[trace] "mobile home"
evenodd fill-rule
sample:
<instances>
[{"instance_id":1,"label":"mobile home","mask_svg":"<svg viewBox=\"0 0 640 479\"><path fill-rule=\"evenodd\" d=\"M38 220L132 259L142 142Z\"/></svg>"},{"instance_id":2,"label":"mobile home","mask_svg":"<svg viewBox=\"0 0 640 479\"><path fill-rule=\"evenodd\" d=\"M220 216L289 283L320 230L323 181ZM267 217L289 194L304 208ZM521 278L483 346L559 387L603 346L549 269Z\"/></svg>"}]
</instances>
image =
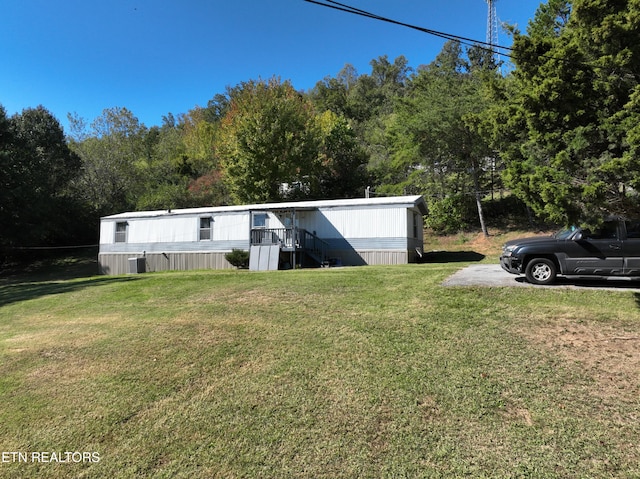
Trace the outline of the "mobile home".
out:
<instances>
[{"instance_id":1,"label":"mobile home","mask_svg":"<svg viewBox=\"0 0 640 479\"><path fill-rule=\"evenodd\" d=\"M101 274L121 274L148 271L231 268L224 255L234 249L249 251L251 269L285 269L300 266L399 264L414 262L422 255L423 237L423 216L427 213L423 196L404 196L296 202L121 213L101 218L98 262Z\"/></svg>"}]
</instances>

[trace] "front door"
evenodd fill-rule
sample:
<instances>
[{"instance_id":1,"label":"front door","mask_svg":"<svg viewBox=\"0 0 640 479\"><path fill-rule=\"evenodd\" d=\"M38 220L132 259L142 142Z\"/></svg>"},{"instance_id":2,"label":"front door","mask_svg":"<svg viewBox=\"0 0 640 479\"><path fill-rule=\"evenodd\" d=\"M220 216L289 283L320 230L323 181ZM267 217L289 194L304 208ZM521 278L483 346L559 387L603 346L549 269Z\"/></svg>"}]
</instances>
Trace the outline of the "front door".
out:
<instances>
[{"instance_id":1,"label":"front door","mask_svg":"<svg viewBox=\"0 0 640 479\"><path fill-rule=\"evenodd\" d=\"M594 232L585 230L581 239L567 242L567 274L582 275L597 275L606 276L623 274L624 254L623 243L620 239L617 222L605 222L602 227Z\"/></svg>"}]
</instances>

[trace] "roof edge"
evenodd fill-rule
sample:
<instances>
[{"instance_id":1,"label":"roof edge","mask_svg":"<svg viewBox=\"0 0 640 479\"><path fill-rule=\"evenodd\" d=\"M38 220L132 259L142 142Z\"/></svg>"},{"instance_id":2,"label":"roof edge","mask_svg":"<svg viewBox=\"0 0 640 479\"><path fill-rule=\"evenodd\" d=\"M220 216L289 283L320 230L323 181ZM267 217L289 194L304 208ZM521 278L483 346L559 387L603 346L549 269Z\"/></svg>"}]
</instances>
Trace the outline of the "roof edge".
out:
<instances>
[{"instance_id":1,"label":"roof edge","mask_svg":"<svg viewBox=\"0 0 640 479\"><path fill-rule=\"evenodd\" d=\"M366 198L335 199L329 200L315 200L291 202L256 204L205 207L126 212L101 217L101 220L136 218L148 218L192 214L225 213L259 210L266 211L288 209L315 209L324 207L372 206L389 204L394 205L411 205L418 208L423 215L427 215L427 207L423 195L414 195L412 196L401 196Z\"/></svg>"}]
</instances>

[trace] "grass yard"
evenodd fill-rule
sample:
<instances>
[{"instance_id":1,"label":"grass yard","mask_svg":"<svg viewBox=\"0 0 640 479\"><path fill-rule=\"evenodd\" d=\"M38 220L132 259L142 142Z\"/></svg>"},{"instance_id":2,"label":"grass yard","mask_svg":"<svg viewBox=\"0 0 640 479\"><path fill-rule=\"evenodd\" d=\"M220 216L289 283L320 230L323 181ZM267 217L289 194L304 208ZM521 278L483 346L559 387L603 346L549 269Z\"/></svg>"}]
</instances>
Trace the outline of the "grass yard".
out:
<instances>
[{"instance_id":1,"label":"grass yard","mask_svg":"<svg viewBox=\"0 0 640 479\"><path fill-rule=\"evenodd\" d=\"M264 272L230 271L189 272L67 279L2 280L0 288L0 477L66 478L71 477L297 478L462 477L640 477L640 295L630 291L517 288L445 288L439 284L465 263Z\"/></svg>"}]
</instances>

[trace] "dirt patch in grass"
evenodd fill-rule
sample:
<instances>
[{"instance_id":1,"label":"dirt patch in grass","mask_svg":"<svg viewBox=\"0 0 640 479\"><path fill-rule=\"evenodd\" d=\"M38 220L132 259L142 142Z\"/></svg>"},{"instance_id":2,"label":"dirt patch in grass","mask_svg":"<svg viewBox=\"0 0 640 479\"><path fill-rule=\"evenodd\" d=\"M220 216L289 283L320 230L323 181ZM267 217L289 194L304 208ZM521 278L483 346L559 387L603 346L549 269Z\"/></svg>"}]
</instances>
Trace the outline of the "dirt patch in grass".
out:
<instances>
[{"instance_id":1,"label":"dirt patch in grass","mask_svg":"<svg viewBox=\"0 0 640 479\"><path fill-rule=\"evenodd\" d=\"M476 253L484 255L495 262L501 253L503 244L507 241L518 238L536 236L547 236L553 233L552 231L527 231L523 230L513 231L509 231L491 230L489 236L485 236L482 232L470 232L460 233L453 235L437 235L432 232L425 231L424 252L435 251L472 251Z\"/></svg>"},{"instance_id":2,"label":"dirt patch in grass","mask_svg":"<svg viewBox=\"0 0 640 479\"><path fill-rule=\"evenodd\" d=\"M597 386L591 393L605 399L614 399L626 401L636 401L640 390L640 331L630 331L621 326L565 319L561 319L555 322L522 331L523 335L533 342L550 350L567 360L579 363L594 380Z\"/></svg>"}]
</instances>

